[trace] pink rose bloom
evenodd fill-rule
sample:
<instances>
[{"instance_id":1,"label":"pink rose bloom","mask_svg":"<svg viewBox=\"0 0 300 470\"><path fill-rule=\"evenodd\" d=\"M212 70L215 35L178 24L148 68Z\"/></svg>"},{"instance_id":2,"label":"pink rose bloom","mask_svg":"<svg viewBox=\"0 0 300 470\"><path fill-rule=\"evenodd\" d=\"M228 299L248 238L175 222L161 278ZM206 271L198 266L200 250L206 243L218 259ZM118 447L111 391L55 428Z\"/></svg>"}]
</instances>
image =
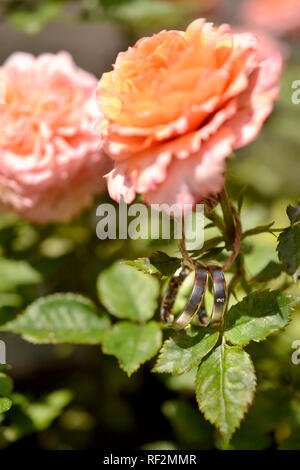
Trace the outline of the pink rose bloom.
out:
<instances>
[{"instance_id":1,"label":"pink rose bloom","mask_svg":"<svg viewBox=\"0 0 300 470\"><path fill-rule=\"evenodd\" d=\"M43 54L36 58L26 53L15 53L0 68L0 80L4 80L6 87L6 104L0 106L0 202L17 212L22 216L36 223L45 223L59 221L67 221L91 203L93 196L105 190L104 173L110 169L109 159L101 152L99 138L92 130L94 123L100 116L95 103L96 78L76 66L69 54L62 52L58 54Z\"/></svg>"},{"instance_id":2,"label":"pink rose bloom","mask_svg":"<svg viewBox=\"0 0 300 470\"><path fill-rule=\"evenodd\" d=\"M272 55L277 52L281 54L283 62L286 62L289 58L291 51L290 47L288 43L271 34L261 30L255 28L251 28L251 32L256 36L259 41L259 47L260 59L262 60L266 59ZM242 33L249 32L249 26L240 26L238 27L234 27L233 30L234 33Z\"/></svg>"},{"instance_id":3,"label":"pink rose bloom","mask_svg":"<svg viewBox=\"0 0 300 470\"><path fill-rule=\"evenodd\" d=\"M234 149L244 146L255 139L273 108L273 104L278 94L282 58L276 52L261 60L259 42L252 33L234 34L228 25L217 27L200 19L190 24L186 31L163 31L149 38L143 38L125 52L119 54L113 71L103 75L97 88L97 102L104 116L97 125L103 139L105 150L115 162L115 167L107 176L109 192L112 198L119 201L122 196L128 204L141 192L148 203L187 204L194 204L198 201L220 191L224 185L225 160Z\"/></svg>"},{"instance_id":4,"label":"pink rose bloom","mask_svg":"<svg viewBox=\"0 0 300 470\"><path fill-rule=\"evenodd\" d=\"M241 7L240 14L240 18L245 24L249 25L278 34L282 34L296 30L300 28L300 0L245 0Z\"/></svg>"}]
</instances>

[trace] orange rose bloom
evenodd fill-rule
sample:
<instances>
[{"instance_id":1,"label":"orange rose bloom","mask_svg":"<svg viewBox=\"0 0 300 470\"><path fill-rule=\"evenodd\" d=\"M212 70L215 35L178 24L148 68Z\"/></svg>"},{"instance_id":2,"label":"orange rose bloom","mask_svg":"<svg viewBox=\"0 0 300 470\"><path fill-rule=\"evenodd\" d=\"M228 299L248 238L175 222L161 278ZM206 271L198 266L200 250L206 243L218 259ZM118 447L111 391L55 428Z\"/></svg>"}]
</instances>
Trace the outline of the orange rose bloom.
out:
<instances>
[{"instance_id":1,"label":"orange rose bloom","mask_svg":"<svg viewBox=\"0 0 300 470\"><path fill-rule=\"evenodd\" d=\"M110 196L119 202L122 195L127 203L131 202L137 193L142 193L148 203L190 204L221 190L224 182L225 159L233 149L246 144L255 138L273 108L273 103L278 94L281 57L276 53L262 60L259 50L259 42L252 33L233 34L227 24L218 28L200 18L190 24L186 31L163 31L149 38L143 38L125 52L119 54L113 71L103 75L98 85L97 98L98 105L104 116L98 124L98 129L103 137L104 149L115 162L115 167L107 177Z\"/></svg>"}]
</instances>

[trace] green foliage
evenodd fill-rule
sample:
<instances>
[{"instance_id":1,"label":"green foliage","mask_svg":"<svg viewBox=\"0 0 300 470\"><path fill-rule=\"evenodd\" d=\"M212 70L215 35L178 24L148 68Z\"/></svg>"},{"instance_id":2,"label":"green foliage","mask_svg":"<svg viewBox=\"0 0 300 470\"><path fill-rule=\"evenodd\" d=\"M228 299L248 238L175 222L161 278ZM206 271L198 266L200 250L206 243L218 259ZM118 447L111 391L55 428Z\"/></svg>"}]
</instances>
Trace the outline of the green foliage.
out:
<instances>
[{"instance_id":1,"label":"green foliage","mask_svg":"<svg viewBox=\"0 0 300 470\"><path fill-rule=\"evenodd\" d=\"M245 271L249 256L253 252L247 237L279 231L270 224L264 224L244 231L242 249L231 272L239 274L235 282L228 283L237 300L231 300L224 324L212 329L194 325L170 335L170 329L164 330L158 322L151 320L158 312L158 298L165 280L170 277L181 264L181 259L159 251L142 258L137 258L133 245L120 243L105 256L106 248L99 250L99 257L89 256L88 267L81 277L81 265L87 254L82 248L90 238L89 229L80 232L78 222L72 230L57 228L45 231L44 235L35 235L33 245L24 242L23 250L35 250L30 263L8 258L5 251L1 259L8 263L5 290L1 295L0 325L1 331L18 333L30 342L41 343L101 344L104 354L115 356L129 377L143 364L158 354L153 371L161 374L157 376L169 389L181 393L190 394L194 387L196 374L196 399L205 418L196 413L190 401L175 400L164 403L162 410L174 428L177 442L167 443L173 448L210 448L214 447L238 449L247 448L267 448L270 444L270 431L276 431L283 417L272 414L268 407L275 402L275 397L260 399L246 419L240 424L253 398L256 379L250 356L240 347L263 340L273 333L288 326L297 298L284 292L267 288L275 283L287 282L281 264L267 260L269 249L261 261L262 269L248 282ZM28 434L46 429L62 411L63 407L49 407L49 402L31 402L15 393L1 395L4 400L3 410L13 406L5 414L9 418L21 412L23 426L9 424L5 432L12 436L12 441ZM206 241L203 248L190 255L209 261L226 259L223 234ZM35 299L35 289L49 285L49 279L60 278L59 285L74 286L74 280L85 287L84 295L58 293ZM8 220L1 231L10 256L17 244L11 234L15 233L15 223L19 224L17 234L22 232L22 222ZM179 312L189 296L193 278L192 274L185 281L175 302L175 314ZM266 423L258 433L259 413L267 414ZM217 427L220 432L214 444L211 425L205 419ZM100 311L92 300L97 294L103 306ZM258 283L264 283L266 290L251 292ZM212 295L206 295L206 308L211 309ZM290 445L285 435L283 440L278 440L278 446ZM47 258L47 263L40 261L36 253ZM107 266L111 256L116 256L116 261ZM121 262L126 255L134 260ZM104 307L111 315L112 327ZM21 314L19 309L29 304ZM299 227L295 221L290 228ZM148 250L153 250L153 245L149 243ZM267 388L274 378L270 376ZM249 293L242 299L244 290ZM162 347L163 332L166 336ZM288 395L286 402L293 399Z\"/></svg>"},{"instance_id":2,"label":"green foliage","mask_svg":"<svg viewBox=\"0 0 300 470\"><path fill-rule=\"evenodd\" d=\"M0 372L0 414L5 412L9 410L11 408L12 402L10 397L13 389L13 382L11 378L9 376L2 372Z\"/></svg>"},{"instance_id":3,"label":"green foliage","mask_svg":"<svg viewBox=\"0 0 300 470\"><path fill-rule=\"evenodd\" d=\"M0 413L3 413L7 411L11 408L12 403L10 399L6 397L1 397L0 395Z\"/></svg>"},{"instance_id":4,"label":"green foliage","mask_svg":"<svg viewBox=\"0 0 300 470\"><path fill-rule=\"evenodd\" d=\"M197 411L194 406L193 407L189 401L182 399L178 400L171 400L164 403L162 409L163 413L171 423L175 431L176 437L182 448L195 449L207 449L211 447L212 433L212 428Z\"/></svg>"},{"instance_id":5,"label":"green foliage","mask_svg":"<svg viewBox=\"0 0 300 470\"><path fill-rule=\"evenodd\" d=\"M143 322L153 317L157 305L157 299L159 291L159 285L157 280L138 271L132 267L118 263L116 263L100 274L97 285L100 299L103 304L111 314L121 319L128 319L139 322Z\"/></svg>"},{"instance_id":6,"label":"green foliage","mask_svg":"<svg viewBox=\"0 0 300 470\"><path fill-rule=\"evenodd\" d=\"M224 447L235 450L262 450L270 447L271 441L271 432L281 426L288 413L289 405L289 397L286 390L274 390L270 390L260 391L256 394L254 403L251 407L248 414L241 424L240 428L234 435L230 442L229 448L225 440L217 442L217 446L222 449Z\"/></svg>"},{"instance_id":7,"label":"green foliage","mask_svg":"<svg viewBox=\"0 0 300 470\"><path fill-rule=\"evenodd\" d=\"M113 355L117 357L121 368L130 376L138 369L140 365L149 360L157 353L161 345L162 336L160 327L157 322L152 321L144 325L139 325L128 322L120 322L113 326L112 330L107 334L103 343L103 349L104 353Z\"/></svg>"},{"instance_id":8,"label":"green foliage","mask_svg":"<svg viewBox=\"0 0 300 470\"><path fill-rule=\"evenodd\" d=\"M196 9L194 0L184 0L173 2L162 0L97 0L93 1L81 0L76 0L76 9L68 9L68 4L73 2L69 0L44 0L42 3L37 0L29 0L26 2L10 0L1 0L8 4L7 13L7 22L16 29L28 34L38 34L50 21L64 20L83 21L108 20L113 21L124 27L128 32L137 36L143 33L149 33L161 30L162 28L183 27L188 20L192 18L192 14L197 15L201 14L201 2Z\"/></svg>"},{"instance_id":9,"label":"green foliage","mask_svg":"<svg viewBox=\"0 0 300 470\"><path fill-rule=\"evenodd\" d=\"M300 430L298 429L285 440L283 442L279 448L281 450L300 450Z\"/></svg>"},{"instance_id":10,"label":"green foliage","mask_svg":"<svg viewBox=\"0 0 300 470\"><path fill-rule=\"evenodd\" d=\"M233 344L243 346L248 344L251 340L256 341L262 341L269 335L274 332L285 327L289 321L291 312L296 303L300 300L283 294L277 291L270 291L266 290L255 292L246 297L240 302L231 307L226 317L226 325L225 338Z\"/></svg>"},{"instance_id":11,"label":"green foliage","mask_svg":"<svg viewBox=\"0 0 300 470\"><path fill-rule=\"evenodd\" d=\"M11 378L2 372L0 372L0 395L5 396L6 396L10 395L13 389L13 382Z\"/></svg>"},{"instance_id":12,"label":"green foliage","mask_svg":"<svg viewBox=\"0 0 300 470\"><path fill-rule=\"evenodd\" d=\"M7 293L0 293L0 308L7 307L20 307L22 304L22 300L23 302L22 296L19 295L15 293L10 293L5 292ZM0 309L0 322L1 324L1 317L2 319L1 311Z\"/></svg>"},{"instance_id":13,"label":"green foliage","mask_svg":"<svg viewBox=\"0 0 300 470\"><path fill-rule=\"evenodd\" d=\"M36 343L72 343L72 346L58 344L52 347L57 362L48 367L43 361L44 372L36 371L20 360L15 377L21 376L23 388L33 373L31 398L13 392L13 384L3 364L0 369L0 447L5 447L21 438L54 426L47 436L39 436L39 445L58 448L87 447L97 441L90 428L79 430L78 417L90 413L102 433L104 428L119 442L134 429L136 418L134 406L137 393L142 395L150 383L157 409L162 402L163 423L168 419L173 431L164 436L162 429L143 449L270 449L298 449L300 440L299 367L291 362L292 342L300 337L299 309L294 312L297 300L300 257L300 203L286 205L299 197L300 149L298 107L291 104L291 84L300 72L296 48L283 72L281 98L259 138L251 145L238 151L236 159L228 159L227 180L231 194L242 220L242 243L236 260L225 274L230 294L224 324L213 330L194 325L173 334L158 323L158 301L165 282L182 263L175 241L153 240L113 240L101 242L95 238L94 220L95 208L67 224L53 224L43 227L32 225L12 213L0 213L0 331L22 334L26 340ZM55 20L112 20L122 25L131 36L144 36L160 29L185 27L196 2L152 0L78 0L75 9L64 8L69 0L23 1L2 0L0 8L10 25L23 32L36 34L49 22ZM68 390L57 390L37 401L33 396L34 388L46 385L45 377L61 360L70 361L71 374L64 368L65 379L55 376L54 380L72 382L73 368L71 354L76 344L97 345L101 343L104 354L115 356L128 377L158 353L153 371L161 373L149 382L148 374L141 372L130 380L117 368L115 359L99 355L99 348L79 348L84 358L84 375L77 371L73 386L78 392L80 406L73 413L74 423L67 419L56 420L71 401L72 393ZM204 247L189 253L193 259L223 263L233 246L224 237L225 226L218 205L206 218ZM188 298L193 280L191 275L181 288L175 303L175 315L180 311ZM256 380L252 361L257 372L258 390L251 408ZM210 291L205 298L207 310L211 308L212 296ZM200 2L192 19L199 15L206 2ZM192 400L196 380L196 397L202 414L196 411L196 400ZM18 353L21 357L24 344L17 343ZM82 295L62 294L56 292L78 292ZM277 237L279 262L275 261ZM96 307L97 293L103 307ZM64 436L73 434L70 445ZM259 282L265 290L255 291ZM63 426L64 438L58 437ZM37 357L39 350L32 346Z\"/></svg>"},{"instance_id":14,"label":"green foliage","mask_svg":"<svg viewBox=\"0 0 300 470\"><path fill-rule=\"evenodd\" d=\"M190 327L171 336L164 344L160 352L160 355L156 364L153 370L155 372L162 372L176 374L182 374L190 370L201 361L217 343L220 332L197 327L191 326Z\"/></svg>"},{"instance_id":15,"label":"green foliage","mask_svg":"<svg viewBox=\"0 0 300 470\"><path fill-rule=\"evenodd\" d=\"M253 399L256 382L255 371L249 355L240 347L246 345L251 341L258 342L267 338L270 334L286 327L291 318L291 312L299 299L276 290L271 291L267 289L250 293L230 308L226 315L224 324L217 329L210 329L191 325L187 328L171 335L164 343L153 370L159 373L169 373L182 376L182 384L177 383L180 389L186 381L188 373L198 367L196 378L196 397L200 408L206 419L216 426L220 433L219 443L215 444L221 448L265 448L270 442L266 431L262 430L256 439L254 422L250 415L249 424L243 426L230 443L231 437L239 427L244 416ZM154 356L160 347L158 342L143 340L143 355L141 352L139 339L142 335L139 329L146 327L127 322L116 323L106 336L103 346L103 352L117 356L121 366L129 375L138 368L140 364ZM111 313L120 318L129 318L135 321L141 321L139 314L130 314L130 308L126 301L130 299L133 310L138 308L134 301L142 287L136 290L134 294L128 293L138 281L133 281L133 271L126 273L125 288L121 287L121 296L117 295L112 286L123 284L120 266L115 264L99 276L98 289L102 302ZM148 257L125 262L136 269L136 275L142 275L138 271L165 279L174 273L180 264L180 259L171 257L161 252L157 252ZM221 237L206 241L202 249L191 254L197 258L210 260L222 255L223 247L215 247L224 239ZM282 276L282 266L274 261L270 261L253 279L256 283L261 282L265 284ZM239 269L240 283L247 292L251 291L252 286L245 285L247 281L244 272L244 258L251 250L243 250L243 255L237 258L237 268ZM180 310L189 296L191 278L188 278L180 291L175 304L175 311ZM259 226L244 232L242 238L280 230L272 229L273 223ZM175 427L179 425L177 420L182 405L166 404L166 410L174 410L169 415ZM182 417L189 416L188 406L183 405ZM157 295L150 292L150 298L155 299ZM150 353L147 349L151 343L153 347ZM143 305L147 304L146 297L143 297ZM152 308L152 316L155 309L156 303ZM218 345L220 336L223 344ZM178 442L184 442L181 435ZM150 316L143 316L146 321ZM226 344L226 340L233 345ZM154 324L159 331L158 325Z\"/></svg>"},{"instance_id":16,"label":"green foliage","mask_svg":"<svg viewBox=\"0 0 300 470\"><path fill-rule=\"evenodd\" d=\"M47 0L47 2L42 2L32 10L21 10L13 12L8 16L8 21L11 25L17 29L22 31L28 34L35 34L41 31L46 25L48 23L56 18L62 11L63 6L64 2L60 0Z\"/></svg>"},{"instance_id":17,"label":"green foliage","mask_svg":"<svg viewBox=\"0 0 300 470\"><path fill-rule=\"evenodd\" d=\"M110 324L106 315L99 313L93 303L80 295L68 294L56 294L39 299L32 304L21 314L14 320L1 326L2 331L8 331L21 334L26 340L36 343L63 343L96 344L101 342Z\"/></svg>"},{"instance_id":18,"label":"green foliage","mask_svg":"<svg viewBox=\"0 0 300 470\"><path fill-rule=\"evenodd\" d=\"M26 414L30 419L36 431L41 431L48 428L54 419L55 419L60 415L62 410L70 403L73 397L72 392L67 389L62 389L49 393L45 398L38 402L29 403L26 409Z\"/></svg>"},{"instance_id":19,"label":"green foliage","mask_svg":"<svg viewBox=\"0 0 300 470\"><path fill-rule=\"evenodd\" d=\"M60 389L50 393L38 401L30 400L24 395L17 393L12 395L12 406L9 412L6 414L5 419L0 426L0 448L5 448L10 444L24 437L37 432L40 432L48 428L57 417L60 416L64 408L71 402L73 395L71 391L67 389Z\"/></svg>"},{"instance_id":20,"label":"green foliage","mask_svg":"<svg viewBox=\"0 0 300 470\"><path fill-rule=\"evenodd\" d=\"M299 222L300 222L300 204L296 205L297 206L288 205L286 211L292 225L293 224Z\"/></svg>"},{"instance_id":21,"label":"green foliage","mask_svg":"<svg viewBox=\"0 0 300 470\"><path fill-rule=\"evenodd\" d=\"M146 274L156 274L162 279L166 278L170 276L180 267L181 263L181 259L173 257L170 257L165 253L159 251L152 254L147 258L141 258L134 260L125 261L124 263L134 267Z\"/></svg>"},{"instance_id":22,"label":"green foliage","mask_svg":"<svg viewBox=\"0 0 300 470\"><path fill-rule=\"evenodd\" d=\"M296 225L285 229L278 237L278 242L277 250L279 258L288 274L294 274L298 268L300 263L300 225Z\"/></svg>"},{"instance_id":23,"label":"green foliage","mask_svg":"<svg viewBox=\"0 0 300 470\"><path fill-rule=\"evenodd\" d=\"M280 275L282 271L282 267L280 264L273 261L270 261L262 270L253 277L253 281L260 282L258 283L267 282L280 276Z\"/></svg>"},{"instance_id":24,"label":"green foliage","mask_svg":"<svg viewBox=\"0 0 300 470\"><path fill-rule=\"evenodd\" d=\"M222 344L211 353L209 357L203 360L198 369L196 380L196 395L200 410L209 421L216 426L225 439L229 440L234 432L239 426L248 407L253 399L256 382L254 368L249 355L239 347Z\"/></svg>"},{"instance_id":25,"label":"green foliage","mask_svg":"<svg viewBox=\"0 0 300 470\"><path fill-rule=\"evenodd\" d=\"M35 269L26 261L19 261L0 257L0 290L4 291L13 289L20 285L25 285L36 284L42 281L42 277L39 272Z\"/></svg>"}]
</instances>

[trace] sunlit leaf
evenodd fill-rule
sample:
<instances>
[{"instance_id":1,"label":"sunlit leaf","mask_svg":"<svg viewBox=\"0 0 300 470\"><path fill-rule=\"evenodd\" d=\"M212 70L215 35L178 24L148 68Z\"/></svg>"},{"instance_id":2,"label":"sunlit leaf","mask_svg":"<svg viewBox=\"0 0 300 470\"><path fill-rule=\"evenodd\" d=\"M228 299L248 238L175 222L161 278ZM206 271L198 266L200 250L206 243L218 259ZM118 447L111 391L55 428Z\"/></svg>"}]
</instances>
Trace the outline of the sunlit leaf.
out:
<instances>
[{"instance_id":1,"label":"sunlit leaf","mask_svg":"<svg viewBox=\"0 0 300 470\"><path fill-rule=\"evenodd\" d=\"M233 344L240 345L247 345L251 340L256 341L261 341L274 332L285 327L289 320L292 309L299 299L288 295L282 294L278 291L274 291L265 290L251 293L240 302L231 307L226 316L225 330L225 338Z\"/></svg>"},{"instance_id":2,"label":"sunlit leaf","mask_svg":"<svg viewBox=\"0 0 300 470\"><path fill-rule=\"evenodd\" d=\"M147 274L155 274L162 278L165 278L170 276L180 267L181 263L181 259L173 257L169 257L167 254L160 251L157 251L149 256L148 258L139 258L135 260L129 260L124 262L124 264L130 265Z\"/></svg>"},{"instance_id":3,"label":"sunlit leaf","mask_svg":"<svg viewBox=\"0 0 300 470\"><path fill-rule=\"evenodd\" d=\"M201 363L198 370L196 380L196 396L200 409L208 420L215 425L222 435L228 440L238 427L253 399L256 383L254 368L248 354L239 347L222 344L217 348L205 359Z\"/></svg>"},{"instance_id":4,"label":"sunlit leaf","mask_svg":"<svg viewBox=\"0 0 300 470\"><path fill-rule=\"evenodd\" d=\"M26 340L36 343L71 343L96 344L101 342L110 324L107 316L98 312L95 306L90 300L78 295L69 293L67 294L56 294L39 299L33 303L21 314L14 320L6 324L1 326L2 330L21 334Z\"/></svg>"},{"instance_id":5,"label":"sunlit leaf","mask_svg":"<svg viewBox=\"0 0 300 470\"><path fill-rule=\"evenodd\" d=\"M19 261L0 257L0 291L10 290L20 285L27 285L39 283L42 279L41 274L35 269L26 261Z\"/></svg>"},{"instance_id":6,"label":"sunlit leaf","mask_svg":"<svg viewBox=\"0 0 300 470\"><path fill-rule=\"evenodd\" d=\"M62 390L57 390L47 395L44 399L39 402L34 402L29 404L26 410L26 413L31 420L34 426L35 430L41 431L49 427L53 420L59 416L64 408L71 402L73 395L71 391L67 389L60 389Z\"/></svg>"},{"instance_id":7,"label":"sunlit leaf","mask_svg":"<svg viewBox=\"0 0 300 470\"><path fill-rule=\"evenodd\" d=\"M3 413L7 411L11 408L12 404L12 400L6 397L0 397L0 413Z\"/></svg>"},{"instance_id":8,"label":"sunlit leaf","mask_svg":"<svg viewBox=\"0 0 300 470\"><path fill-rule=\"evenodd\" d=\"M120 322L113 326L112 330L106 335L103 344L103 351L104 353L113 355L118 358L120 366L129 376L137 370L141 364L152 358L158 351L161 345L162 336L160 327L158 323L152 321L144 325L139 325L129 322Z\"/></svg>"},{"instance_id":9,"label":"sunlit leaf","mask_svg":"<svg viewBox=\"0 0 300 470\"><path fill-rule=\"evenodd\" d=\"M13 388L13 380L9 376L2 372L0 372L0 413L3 413L7 411L11 408L12 402L10 396L12 392Z\"/></svg>"},{"instance_id":10,"label":"sunlit leaf","mask_svg":"<svg viewBox=\"0 0 300 470\"><path fill-rule=\"evenodd\" d=\"M64 408L69 404L72 399L73 395L71 391L67 389L60 389L50 393L38 401L31 401L25 396L19 393L14 393L12 396L12 412L9 418L9 424L2 425L0 429L0 447L5 447L23 437L29 435L38 431L42 431L49 427L54 420L61 415Z\"/></svg>"},{"instance_id":11,"label":"sunlit leaf","mask_svg":"<svg viewBox=\"0 0 300 470\"><path fill-rule=\"evenodd\" d=\"M11 393L13 389L13 380L7 375L2 372L0 372L0 395L5 396L9 396Z\"/></svg>"},{"instance_id":12,"label":"sunlit leaf","mask_svg":"<svg viewBox=\"0 0 300 470\"><path fill-rule=\"evenodd\" d=\"M176 333L170 338L166 340L160 352L159 358L153 370L155 372L163 372L175 374L182 374L192 369L201 359L207 355L217 342L219 335L218 331L209 330L205 328L191 326L189 328Z\"/></svg>"},{"instance_id":13,"label":"sunlit leaf","mask_svg":"<svg viewBox=\"0 0 300 470\"><path fill-rule=\"evenodd\" d=\"M156 310L157 304L157 299L159 292L159 285L158 280L148 275L143 274L131 266L127 266L119 263L115 263L109 268L101 273L98 279L97 286L100 299L103 304L111 314L119 318L125 319L129 319L142 322L151 318Z\"/></svg>"}]
</instances>

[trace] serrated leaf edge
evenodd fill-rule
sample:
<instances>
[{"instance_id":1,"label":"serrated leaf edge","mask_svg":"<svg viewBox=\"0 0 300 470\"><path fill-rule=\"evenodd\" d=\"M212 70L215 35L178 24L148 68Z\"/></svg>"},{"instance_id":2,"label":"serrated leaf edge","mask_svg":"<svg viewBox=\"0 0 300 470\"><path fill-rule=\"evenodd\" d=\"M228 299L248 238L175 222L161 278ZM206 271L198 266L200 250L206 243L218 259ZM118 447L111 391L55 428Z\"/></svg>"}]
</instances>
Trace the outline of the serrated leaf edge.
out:
<instances>
[{"instance_id":1,"label":"serrated leaf edge","mask_svg":"<svg viewBox=\"0 0 300 470\"><path fill-rule=\"evenodd\" d=\"M215 347L220 337L220 333L219 333L214 344L205 355L200 358L195 359L192 364L185 369L181 372L180 373L176 372L173 372L171 369L167 368L164 370L157 370L156 368L164 352L166 347L167 347L167 343L169 343L172 341L172 337L168 338L163 344L161 349L160 349L158 357L155 365L151 371L155 373L170 373L173 375L179 376L184 374L188 372L205 358Z\"/></svg>"},{"instance_id":2,"label":"serrated leaf edge","mask_svg":"<svg viewBox=\"0 0 300 470\"><path fill-rule=\"evenodd\" d=\"M157 353L157 352L153 355L137 365L134 369L130 372L126 369L122 363L120 358L114 354L110 353L105 350L105 340L108 336L107 334L104 340L101 345L103 354L109 355L115 357L117 360L119 366L126 374L129 378L144 364L153 358ZM153 320L147 323L143 324L136 323L128 321L124 320L126 321L120 321L113 325L110 329L110 333L113 331L114 327L118 325L118 323L127 323L135 325L141 327L145 326L152 322L155 323L158 323ZM162 343L162 335L161 326L158 331L160 334L160 343ZM160 326L159 323L158 326Z\"/></svg>"},{"instance_id":3,"label":"serrated leaf edge","mask_svg":"<svg viewBox=\"0 0 300 470\"><path fill-rule=\"evenodd\" d=\"M7 331L14 332L18 334L25 340L33 344L77 344L94 345L101 344L100 341L83 341L70 342L66 340L62 339L52 339L50 338L37 340L36 338L31 336L30 334L19 331L15 331L11 328L16 320L17 320L22 316L29 312L33 309L37 308L41 305L43 305L45 301L68 300L74 300L92 308L95 312L96 317L100 318L98 313L100 313L97 307L93 301L88 298L81 295L69 292L70 293L59 293L51 294L47 296L41 297L33 302L20 313L11 321L4 324L0 326L0 331ZM109 321L109 316L103 313L102 315Z\"/></svg>"},{"instance_id":4,"label":"serrated leaf edge","mask_svg":"<svg viewBox=\"0 0 300 470\"><path fill-rule=\"evenodd\" d=\"M243 351L247 356L252 367L254 379L253 382L254 387L253 392L252 399L247 403L244 411L239 423L233 430L230 434L224 434L218 425L212 421L210 419L206 414L205 410L201 409L201 404L197 397L197 382L198 370L195 379L195 389L196 399L198 406L200 412L202 413L206 420L210 422L214 426L215 426L219 433L224 437L229 440L230 440L236 431L240 428L241 424L245 418L248 411L254 400L257 383L256 371L251 357L240 345L235 345L230 347L238 348ZM202 365L200 363L199 367Z\"/></svg>"},{"instance_id":5,"label":"serrated leaf edge","mask_svg":"<svg viewBox=\"0 0 300 470\"><path fill-rule=\"evenodd\" d=\"M231 339L226 337L228 336L225 334L235 327L225 330L224 332L224 336L225 338L231 345L243 347L248 345L252 341L256 343L259 343L265 340L270 335L280 331L284 331L291 321L292 319L291 317L293 312L296 307L297 303L300 302L300 296L299 298L291 295L282 293L279 291L272 291L269 289L264 289L266 290L255 291L256 293L265 292L276 292L281 295L285 295L287 297L295 300L289 304L285 305L285 309L287 307L289 307L290 311L289 312L289 317L287 323L283 327L274 329L271 330L267 333L260 339L250 339L248 342L244 343L234 343ZM270 313L272 313L271 311L267 312L266 316ZM243 299L241 300L243 301L238 303L241 303L245 300ZM291 308L289 306L292 304Z\"/></svg>"},{"instance_id":6,"label":"serrated leaf edge","mask_svg":"<svg viewBox=\"0 0 300 470\"><path fill-rule=\"evenodd\" d=\"M287 273L291 276L295 274L298 271L299 267L299 265L294 272L289 271L288 268L288 267L284 260L281 258L280 247L284 242L284 240L282 240L282 235L295 227L299 226L297 225L299 224L291 224L290 226L286 228L279 234L278 239L277 237L278 243L276 249L277 254L279 259L282 264L285 271Z\"/></svg>"}]
</instances>

